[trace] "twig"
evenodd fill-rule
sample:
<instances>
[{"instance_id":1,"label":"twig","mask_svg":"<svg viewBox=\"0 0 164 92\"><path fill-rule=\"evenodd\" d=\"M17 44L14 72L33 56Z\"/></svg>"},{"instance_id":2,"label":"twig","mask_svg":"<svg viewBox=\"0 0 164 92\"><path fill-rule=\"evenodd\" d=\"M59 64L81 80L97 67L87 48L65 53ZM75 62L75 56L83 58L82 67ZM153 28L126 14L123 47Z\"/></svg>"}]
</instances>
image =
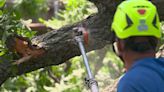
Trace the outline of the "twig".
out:
<instances>
[{"instance_id":1,"label":"twig","mask_svg":"<svg viewBox=\"0 0 164 92\"><path fill-rule=\"evenodd\" d=\"M56 76L53 74L51 67L47 67L46 69L48 73L48 76L52 79L53 79L55 83L60 83L60 79Z\"/></svg>"}]
</instances>

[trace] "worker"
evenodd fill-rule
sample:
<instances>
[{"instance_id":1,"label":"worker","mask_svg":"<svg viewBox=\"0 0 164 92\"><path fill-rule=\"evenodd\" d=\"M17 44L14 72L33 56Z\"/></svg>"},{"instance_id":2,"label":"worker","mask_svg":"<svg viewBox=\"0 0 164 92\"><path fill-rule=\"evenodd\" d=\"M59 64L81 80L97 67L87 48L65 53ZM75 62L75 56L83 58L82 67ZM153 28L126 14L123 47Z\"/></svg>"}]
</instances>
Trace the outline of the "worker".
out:
<instances>
[{"instance_id":1,"label":"worker","mask_svg":"<svg viewBox=\"0 0 164 92\"><path fill-rule=\"evenodd\" d=\"M113 45L116 53L122 60L123 61L126 72L123 76L119 81L117 89L117 92L164 92L164 58L160 57L161 58L156 58L155 54L156 54L157 47L159 40L161 37L161 33L160 22L156 7L151 1L147 0L125 0L127 1L123 1L120 5L119 4L116 11L114 17L111 28L112 30L113 35L114 33L113 40L114 44Z\"/></svg>"}]
</instances>

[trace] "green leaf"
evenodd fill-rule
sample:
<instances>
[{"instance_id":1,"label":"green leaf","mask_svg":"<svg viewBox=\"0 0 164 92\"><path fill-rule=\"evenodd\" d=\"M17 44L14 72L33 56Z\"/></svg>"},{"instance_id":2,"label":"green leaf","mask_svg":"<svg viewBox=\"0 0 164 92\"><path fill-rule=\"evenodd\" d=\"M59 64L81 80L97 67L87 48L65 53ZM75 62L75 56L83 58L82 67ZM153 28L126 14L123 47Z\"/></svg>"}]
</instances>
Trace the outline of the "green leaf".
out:
<instances>
[{"instance_id":1,"label":"green leaf","mask_svg":"<svg viewBox=\"0 0 164 92\"><path fill-rule=\"evenodd\" d=\"M0 9L0 16L4 14L3 13Z\"/></svg>"},{"instance_id":2,"label":"green leaf","mask_svg":"<svg viewBox=\"0 0 164 92\"><path fill-rule=\"evenodd\" d=\"M0 56L4 55L6 53L4 51L0 51Z\"/></svg>"},{"instance_id":3,"label":"green leaf","mask_svg":"<svg viewBox=\"0 0 164 92\"><path fill-rule=\"evenodd\" d=\"M6 1L7 0L0 0L0 7L3 7Z\"/></svg>"}]
</instances>

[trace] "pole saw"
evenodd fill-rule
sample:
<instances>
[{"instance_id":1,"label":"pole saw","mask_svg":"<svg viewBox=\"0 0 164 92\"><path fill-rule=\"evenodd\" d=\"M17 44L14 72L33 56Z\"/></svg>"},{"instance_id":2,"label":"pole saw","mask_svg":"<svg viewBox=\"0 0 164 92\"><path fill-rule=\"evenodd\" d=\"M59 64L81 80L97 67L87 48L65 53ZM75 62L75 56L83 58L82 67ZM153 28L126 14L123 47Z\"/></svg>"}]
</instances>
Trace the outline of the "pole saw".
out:
<instances>
[{"instance_id":1,"label":"pole saw","mask_svg":"<svg viewBox=\"0 0 164 92\"><path fill-rule=\"evenodd\" d=\"M80 51L82 55L83 59L86 69L88 75L85 79L85 82L88 88L90 88L91 92L99 92L98 85L97 81L95 80L92 74L89 64L87 56L85 51L84 44L86 44L87 46L88 42L88 33L84 27L79 27L78 29L77 27L75 39L78 44Z\"/></svg>"}]
</instances>

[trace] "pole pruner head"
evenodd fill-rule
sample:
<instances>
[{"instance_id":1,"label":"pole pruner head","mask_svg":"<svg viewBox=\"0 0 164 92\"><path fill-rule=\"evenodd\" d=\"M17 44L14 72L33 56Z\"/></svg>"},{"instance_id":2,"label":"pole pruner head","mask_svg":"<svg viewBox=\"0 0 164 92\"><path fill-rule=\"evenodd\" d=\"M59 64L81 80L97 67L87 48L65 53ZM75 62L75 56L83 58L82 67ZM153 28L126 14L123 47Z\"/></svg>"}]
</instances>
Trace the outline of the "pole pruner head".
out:
<instances>
[{"instance_id":1,"label":"pole pruner head","mask_svg":"<svg viewBox=\"0 0 164 92\"><path fill-rule=\"evenodd\" d=\"M79 28L75 28L75 31L76 37L80 37L83 42L84 40L84 43L87 47L88 43L89 37L89 34L86 28L84 27L77 27Z\"/></svg>"}]
</instances>

